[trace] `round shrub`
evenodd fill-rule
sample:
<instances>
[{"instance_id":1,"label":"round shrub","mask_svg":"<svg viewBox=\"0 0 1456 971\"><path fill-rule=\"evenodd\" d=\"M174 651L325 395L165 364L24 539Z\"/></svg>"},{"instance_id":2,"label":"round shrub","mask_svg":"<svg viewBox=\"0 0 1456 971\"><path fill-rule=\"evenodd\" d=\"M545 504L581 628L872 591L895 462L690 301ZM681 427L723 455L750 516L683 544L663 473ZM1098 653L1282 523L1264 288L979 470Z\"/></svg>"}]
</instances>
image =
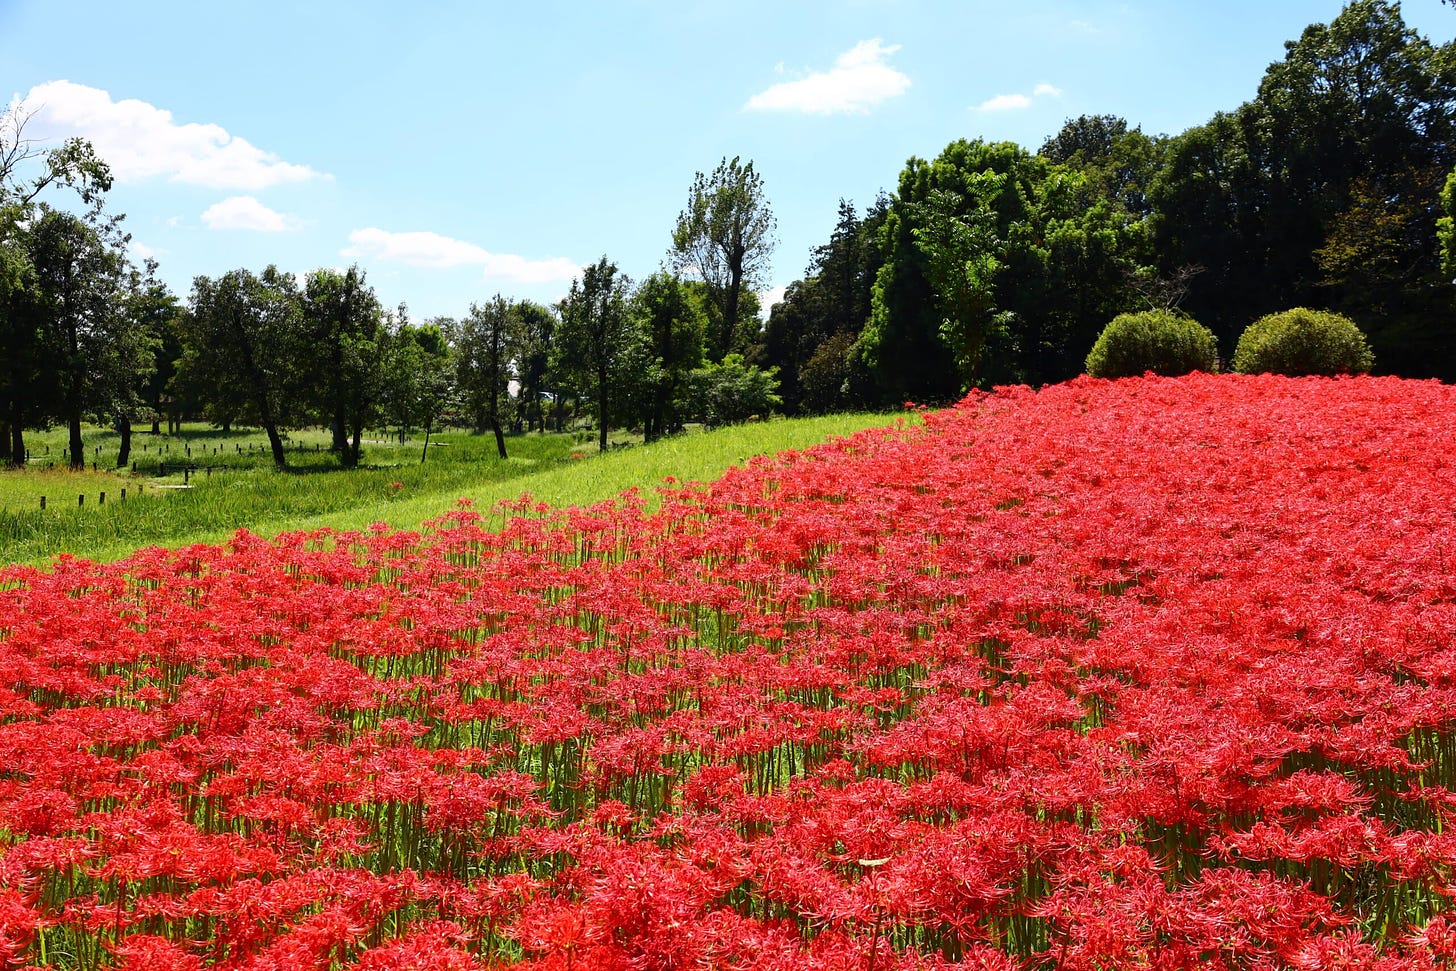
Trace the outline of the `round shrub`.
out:
<instances>
[{"instance_id":1,"label":"round shrub","mask_svg":"<svg viewBox=\"0 0 1456 971\"><path fill-rule=\"evenodd\" d=\"M1233 361L1233 370L1246 374L1271 373L1291 376L1355 374L1367 373L1373 365L1373 355L1362 332L1350 319L1336 313L1299 308L1264 316L1247 327L1239 339Z\"/></svg>"},{"instance_id":2,"label":"round shrub","mask_svg":"<svg viewBox=\"0 0 1456 971\"><path fill-rule=\"evenodd\" d=\"M1196 370L1214 372L1217 362L1217 341L1210 330L1187 316L1163 310L1119 314L1102 331L1086 360L1086 369L1089 376L1108 378L1139 376L1147 372L1165 376L1182 375Z\"/></svg>"}]
</instances>

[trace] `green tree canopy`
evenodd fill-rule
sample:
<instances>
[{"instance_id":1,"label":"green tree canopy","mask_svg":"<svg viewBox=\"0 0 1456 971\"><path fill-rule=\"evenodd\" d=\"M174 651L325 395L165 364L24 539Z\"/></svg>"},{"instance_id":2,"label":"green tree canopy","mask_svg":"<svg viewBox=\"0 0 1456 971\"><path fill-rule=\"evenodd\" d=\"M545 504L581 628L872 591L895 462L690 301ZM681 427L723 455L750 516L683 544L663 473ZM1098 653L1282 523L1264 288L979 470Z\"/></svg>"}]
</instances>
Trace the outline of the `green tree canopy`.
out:
<instances>
[{"instance_id":1,"label":"green tree canopy","mask_svg":"<svg viewBox=\"0 0 1456 971\"><path fill-rule=\"evenodd\" d=\"M632 351L633 341L641 334L634 326L626 307L630 281L618 272L617 266L604 255L596 263L586 266L580 276L573 280L567 296L562 303L552 351L552 368L566 385L588 395L596 404L599 450L606 451L609 423L608 406L617 369Z\"/></svg>"},{"instance_id":2,"label":"green tree canopy","mask_svg":"<svg viewBox=\"0 0 1456 971\"><path fill-rule=\"evenodd\" d=\"M775 219L764 193L762 180L751 161L744 163L736 155L731 161L725 158L711 175L696 174L686 207L678 217L672 240L672 260L675 270L696 274L707 286L712 330L707 350L715 361L738 347L739 306L746 292L761 287L775 241Z\"/></svg>"},{"instance_id":3,"label":"green tree canopy","mask_svg":"<svg viewBox=\"0 0 1456 971\"><path fill-rule=\"evenodd\" d=\"M1025 151L1014 143L953 142L932 162L910 159L881 231L882 264L875 283L870 320L859 338L858 353L871 370L886 400L946 401L977 383L1042 382L1070 378L1101 325L1131 299L1125 280L1134 266L1142 227L1137 216L1089 191L1086 175Z\"/></svg>"},{"instance_id":4,"label":"green tree canopy","mask_svg":"<svg viewBox=\"0 0 1456 971\"><path fill-rule=\"evenodd\" d=\"M332 446L346 468L356 467L360 459L362 429L377 416L381 394L384 331L381 305L357 265L344 272L321 268L308 275L301 294L301 312L307 347L313 353L316 379L310 385L310 404L317 417L332 430Z\"/></svg>"},{"instance_id":5,"label":"green tree canopy","mask_svg":"<svg viewBox=\"0 0 1456 971\"><path fill-rule=\"evenodd\" d=\"M674 274L660 272L645 279L632 297L631 312L641 330L641 341L646 354L644 381L646 397L643 419L644 437L650 442L679 426L681 399L686 387L687 375L702 364L706 321L684 282Z\"/></svg>"},{"instance_id":6,"label":"green tree canopy","mask_svg":"<svg viewBox=\"0 0 1456 971\"><path fill-rule=\"evenodd\" d=\"M243 268L213 279L201 275L194 280L185 335L183 365L192 383L211 389L207 407L215 420L227 421L247 417L257 422L267 434L275 465L282 470L288 464L280 430L303 419L308 401L307 388L315 377L309 366L314 355L302 317L300 296L293 277L270 265L258 276Z\"/></svg>"},{"instance_id":7,"label":"green tree canopy","mask_svg":"<svg viewBox=\"0 0 1456 971\"><path fill-rule=\"evenodd\" d=\"M490 430L495 435L499 457L505 460L507 453L501 421L501 405L513 375L511 364L511 345L517 328L514 303L497 293L491 300L482 305L471 303L468 314L446 331L456 360L456 382L464 405L477 431Z\"/></svg>"}]
</instances>

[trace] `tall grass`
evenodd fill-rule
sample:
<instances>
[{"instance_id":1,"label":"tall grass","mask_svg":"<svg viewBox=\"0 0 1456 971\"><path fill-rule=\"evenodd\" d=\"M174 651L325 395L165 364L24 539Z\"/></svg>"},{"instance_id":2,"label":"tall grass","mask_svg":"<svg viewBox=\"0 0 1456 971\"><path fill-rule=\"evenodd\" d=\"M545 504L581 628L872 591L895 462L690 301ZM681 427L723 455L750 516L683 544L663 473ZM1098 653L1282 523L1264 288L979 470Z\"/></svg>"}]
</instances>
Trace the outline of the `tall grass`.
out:
<instances>
[{"instance_id":1,"label":"tall grass","mask_svg":"<svg viewBox=\"0 0 1456 971\"><path fill-rule=\"evenodd\" d=\"M0 472L0 562L44 563L63 553L105 561L119 559L146 545L178 546L222 540L241 527L263 535L324 525L353 530L381 521L400 528L415 528L466 496L482 508L526 494L554 505L590 505L634 486L648 492L669 475L683 481L712 479L747 457L798 448L894 420L884 414L853 414L770 422L687 434L644 446L619 435L611 452L599 456L582 433L516 435L508 439L509 460L497 458L493 438L452 431L440 435L421 464L421 441L367 443L359 469L343 470L328 452L324 432L306 431L291 436L288 472L274 470L262 435L255 430L223 432L196 427L171 436L137 435L133 453L137 471L106 470L116 459L115 435L98 430L87 437L88 461L96 460L98 471L71 472L61 467L62 433L31 437L32 464L27 470ZM39 509L39 496L47 496L47 509Z\"/></svg>"}]
</instances>

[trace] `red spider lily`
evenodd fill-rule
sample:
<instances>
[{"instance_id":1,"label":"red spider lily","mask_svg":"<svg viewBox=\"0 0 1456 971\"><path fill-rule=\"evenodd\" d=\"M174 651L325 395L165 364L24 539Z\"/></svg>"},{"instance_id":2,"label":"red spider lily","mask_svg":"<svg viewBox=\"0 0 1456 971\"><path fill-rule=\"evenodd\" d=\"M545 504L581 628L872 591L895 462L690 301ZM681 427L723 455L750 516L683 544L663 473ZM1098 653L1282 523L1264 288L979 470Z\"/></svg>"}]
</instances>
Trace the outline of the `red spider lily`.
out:
<instances>
[{"instance_id":1,"label":"red spider lily","mask_svg":"<svg viewBox=\"0 0 1456 971\"><path fill-rule=\"evenodd\" d=\"M224 546L148 551L109 567L63 557L50 570L0 569L0 952L10 964L196 968L989 968L1440 968L1456 959L1446 912L1456 891L1456 607L1453 389L1411 382L1191 376L978 392L953 410L735 469L711 485L669 483L652 513L636 493L584 510L552 511L525 497L482 514L464 502L419 533L310 531L265 540L241 530Z\"/></svg>"}]
</instances>

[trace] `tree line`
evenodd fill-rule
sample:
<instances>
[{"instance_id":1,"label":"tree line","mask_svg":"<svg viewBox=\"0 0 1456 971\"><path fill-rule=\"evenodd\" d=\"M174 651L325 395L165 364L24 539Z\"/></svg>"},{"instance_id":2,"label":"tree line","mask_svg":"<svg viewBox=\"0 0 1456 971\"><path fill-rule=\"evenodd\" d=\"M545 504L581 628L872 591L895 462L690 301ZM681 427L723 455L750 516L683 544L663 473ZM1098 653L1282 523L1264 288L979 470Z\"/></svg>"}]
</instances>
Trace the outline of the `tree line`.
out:
<instances>
[{"instance_id":1,"label":"tree line","mask_svg":"<svg viewBox=\"0 0 1456 971\"><path fill-rule=\"evenodd\" d=\"M1069 121L1034 153L1012 143L957 140L932 160L910 158L894 192L862 212L842 201L837 226L773 313L748 360L779 369L785 411L812 412L904 401L947 402L973 386L1056 382L1077 375L1101 328L1118 313L1141 309L1181 309L1212 327L1225 357L1242 328L1265 314L1301 305L1337 311L1360 323L1384 372L1456 381L1456 328L1452 321L1456 242L1456 42L1436 46L1403 24L1398 3L1358 0L1328 24L1311 25L1267 70L1252 100L1176 136L1148 135L1117 116L1084 116Z\"/></svg>"},{"instance_id":2,"label":"tree line","mask_svg":"<svg viewBox=\"0 0 1456 971\"><path fill-rule=\"evenodd\" d=\"M561 430L578 416L591 415L603 450L610 427L637 427L649 441L693 423L735 422L779 406L775 372L744 363L737 334L756 331L758 304L753 295L772 241L773 218L752 163L726 159L711 175L698 174L674 233L667 267L635 284L605 256L583 269L563 301L551 307L498 294L460 315L413 322L406 307L384 308L359 267L317 270L301 278L273 267L197 277L185 302L158 281L154 262L133 266L119 219L104 212L108 168L82 140L43 152L24 139L24 115L14 108L0 122L0 426L7 464L25 464L25 430L68 424L70 463L85 465L81 428L87 420L115 427L120 434L119 466L129 461L132 425L140 414L173 431L185 417L263 428L276 466L287 467L286 434L293 427L331 428L333 449L344 467L358 466L365 429L386 425L424 431L423 462L432 432L445 421L493 434L500 457L507 457L506 431ZM86 207L71 213L39 199L44 191L70 188Z\"/></svg>"},{"instance_id":3,"label":"tree line","mask_svg":"<svg viewBox=\"0 0 1456 971\"><path fill-rule=\"evenodd\" d=\"M1403 24L1397 3L1356 0L1329 24L1311 25L1265 73L1253 100L1178 135L1149 135L1114 115L1071 119L1034 152L1012 143L956 140L933 159L910 158L896 185L863 212L843 200L831 235L762 324L757 299L774 241L774 218L754 163L734 158L694 178L660 270L633 282L606 255L584 269L555 307L498 295L456 316L412 322L405 307L384 308L358 267L295 276L272 267L197 278L185 300L167 291L151 262L132 264L118 217L106 213L107 167L81 139L44 151L25 140L23 108L0 117L0 447L11 465L25 461L24 431L63 422L70 428L70 462L82 462L81 425L89 419L118 428L124 465L137 416L174 427L183 417L262 426L280 467L288 428L328 426L342 465L358 465L364 429L385 425L431 432L446 420L492 434L503 457L509 432L560 428L589 416L604 449L610 427L638 428L649 441L694 422L732 422L776 408L792 414L952 400L972 386L1060 381L1078 374L1100 330L1117 314L1138 309L1185 310L1211 327L1225 355L1250 320L1297 305L1339 311L1361 324L1383 371L1456 381L1456 330L1451 327L1456 241L1456 42L1436 46ZM61 192L74 194L78 213L48 204Z\"/></svg>"}]
</instances>

